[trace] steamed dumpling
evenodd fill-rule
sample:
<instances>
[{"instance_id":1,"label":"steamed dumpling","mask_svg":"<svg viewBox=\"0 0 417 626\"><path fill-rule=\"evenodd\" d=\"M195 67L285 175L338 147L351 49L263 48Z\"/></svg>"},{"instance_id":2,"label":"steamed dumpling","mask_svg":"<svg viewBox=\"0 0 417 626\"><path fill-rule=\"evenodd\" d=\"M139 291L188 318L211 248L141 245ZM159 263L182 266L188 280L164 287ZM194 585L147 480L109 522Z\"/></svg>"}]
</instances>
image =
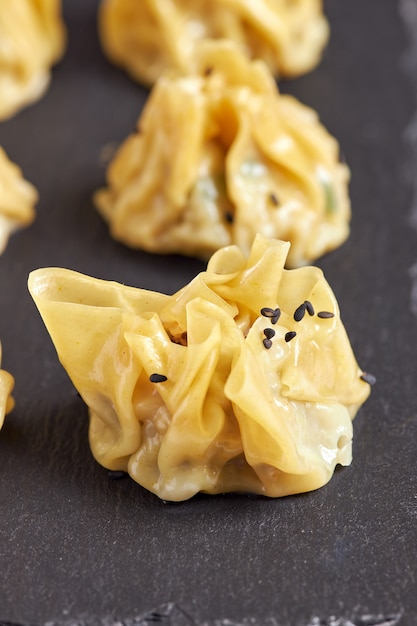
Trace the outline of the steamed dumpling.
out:
<instances>
[{"instance_id":1,"label":"steamed dumpling","mask_svg":"<svg viewBox=\"0 0 417 626\"><path fill-rule=\"evenodd\" d=\"M9 160L4 150L0 146L0 254L4 251L10 235L16 230L30 224L33 220L35 216L35 211L34 207L38 198L37 192L33 185L24 179L20 168Z\"/></svg>"},{"instance_id":2,"label":"steamed dumpling","mask_svg":"<svg viewBox=\"0 0 417 626\"><path fill-rule=\"evenodd\" d=\"M236 243L247 255L257 233L291 242L288 264L293 267L311 262L344 242L349 233L350 209L348 190L349 169L339 162L339 145L320 123L316 113L290 96L280 94L270 73L263 62L249 62L234 44L207 43L199 48L194 76L185 77L166 75L157 82L138 122L138 132L126 139L110 165L107 174L107 187L95 194L95 205L109 224L112 236L127 245L159 253L178 253L207 258L220 247Z\"/></svg>"},{"instance_id":3,"label":"steamed dumpling","mask_svg":"<svg viewBox=\"0 0 417 626\"><path fill-rule=\"evenodd\" d=\"M6 371L0 368L0 429L3 424L6 413L7 414L13 409L14 405L14 400L11 395L14 385L14 380L13 376ZM1 364L1 359L2 355L1 344L0 345L0 366Z\"/></svg>"},{"instance_id":4,"label":"steamed dumpling","mask_svg":"<svg viewBox=\"0 0 417 626\"><path fill-rule=\"evenodd\" d=\"M136 80L149 84L154 83L167 68L187 73L192 68L195 50L202 39L229 39L240 45L243 51L251 58L263 59L274 75L291 77L300 75L314 68L320 60L323 49L328 39L329 27L322 11L322 0L164 0L102 0L99 18L99 29L104 50L112 61L126 69Z\"/></svg>"},{"instance_id":5,"label":"steamed dumpling","mask_svg":"<svg viewBox=\"0 0 417 626\"><path fill-rule=\"evenodd\" d=\"M96 460L108 469L127 471L142 486L166 500L185 500L200 491L211 493L246 491L274 497L312 490L324 485L331 477L336 464L348 465L351 461L352 419L369 394L369 380L358 366L341 321L336 300L320 269L312 267L284 270L289 244L257 236L248 260L235 245L216 252L203 272L174 295L170 296L92 278L62 268L36 269L29 277L29 289L55 345L60 360L90 410L90 444Z\"/></svg>"},{"instance_id":6,"label":"steamed dumpling","mask_svg":"<svg viewBox=\"0 0 417 626\"><path fill-rule=\"evenodd\" d=\"M5 119L13 114L23 107L39 99L45 92L49 84L51 67L62 55L65 44L65 38L64 29L61 17L61 5L60 0L0 0L0 120Z\"/></svg>"}]
</instances>

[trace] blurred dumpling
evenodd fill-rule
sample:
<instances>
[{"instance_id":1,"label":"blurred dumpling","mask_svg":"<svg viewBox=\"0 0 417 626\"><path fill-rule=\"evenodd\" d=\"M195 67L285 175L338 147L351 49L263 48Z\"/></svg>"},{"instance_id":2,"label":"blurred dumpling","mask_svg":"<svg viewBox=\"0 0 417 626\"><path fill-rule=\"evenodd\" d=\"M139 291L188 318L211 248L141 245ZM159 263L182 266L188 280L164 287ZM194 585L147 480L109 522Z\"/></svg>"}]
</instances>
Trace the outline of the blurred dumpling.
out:
<instances>
[{"instance_id":1,"label":"blurred dumpling","mask_svg":"<svg viewBox=\"0 0 417 626\"><path fill-rule=\"evenodd\" d=\"M13 376L6 371L0 368L0 429L3 424L6 413L7 414L13 409L14 405L14 400L11 395L14 385L14 380ZM0 345L0 366L1 364L2 350Z\"/></svg>"},{"instance_id":2,"label":"blurred dumpling","mask_svg":"<svg viewBox=\"0 0 417 626\"><path fill-rule=\"evenodd\" d=\"M126 69L136 80L149 84L154 83L167 68L187 73L192 67L196 47L202 39L229 39L240 45L250 58L258 58L265 61L274 75L293 77L311 70L318 64L329 33L328 23L323 14L321 0L164 0L102 0L99 16L99 29L104 50L112 61Z\"/></svg>"},{"instance_id":3,"label":"blurred dumpling","mask_svg":"<svg viewBox=\"0 0 417 626\"><path fill-rule=\"evenodd\" d=\"M34 207L38 199L38 195L34 186L23 178L20 168L9 160L4 150L0 146L0 254L4 251L10 235L16 230L29 225L33 220L35 216L35 211Z\"/></svg>"},{"instance_id":4,"label":"blurred dumpling","mask_svg":"<svg viewBox=\"0 0 417 626\"><path fill-rule=\"evenodd\" d=\"M236 244L248 255L256 233L292 242L287 262L291 266L298 266L312 261L341 244L349 235L350 205L348 191L349 169L339 161L339 145L321 124L316 113L290 96L280 94L270 73L263 62L251 62L230 42L208 42L199 47L194 75L186 77L166 75L159 79L152 91L138 123L138 131L124 142L109 167L106 188L95 193L95 204L109 224L112 236L127 245L159 253L178 253L207 258L221 246Z\"/></svg>"},{"instance_id":5,"label":"blurred dumpling","mask_svg":"<svg viewBox=\"0 0 417 626\"><path fill-rule=\"evenodd\" d=\"M61 16L61 5L60 0L1 0L0 5L0 120L6 119L23 107L39 99L45 92L49 84L51 67L63 54L65 43L65 34Z\"/></svg>"},{"instance_id":6,"label":"blurred dumpling","mask_svg":"<svg viewBox=\"0 0 417 626\"><path fill-rule=\"evenodd\" d=\"M351 461L352 419L369 394L369 379L358 366L340 318L336 299L318 267L283 270L289 244L257 236L248 260L235 245L219 250L210 260L207 268L181 290L170 296L91 278L65 269L50 268L36 270L29 276L29 289L55 345L60 360L90 410L90 444L96 460L108 469L126 471L141 485L165 500L185 500L200 491L211 493L246 491L274 497L312 490L324 485L331 477L336 464L348 465Z\"/></svg>"}]
</instances>

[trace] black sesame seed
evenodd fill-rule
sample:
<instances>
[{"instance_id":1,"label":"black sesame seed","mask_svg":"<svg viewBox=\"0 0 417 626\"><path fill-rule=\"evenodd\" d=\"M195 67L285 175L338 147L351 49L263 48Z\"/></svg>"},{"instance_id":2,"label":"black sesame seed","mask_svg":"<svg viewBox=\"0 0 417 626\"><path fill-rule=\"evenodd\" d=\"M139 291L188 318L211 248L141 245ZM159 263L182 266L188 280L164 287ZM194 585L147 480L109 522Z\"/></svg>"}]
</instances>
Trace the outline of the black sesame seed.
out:
<instances>
[{"instance_id":1,"label":"black sesame seed","mask_svg":"<svg viewBox=\"0 0 417 626\"><path fill-rule=\"evenodd\" d=\"M376 382L376 377L373 375L367 372L363 372L360 378L362 380L370 385L374 385Z\"/></svg>"},{"instance_id":2,"label":"black sesame seed","mask_svg":"<svg viewBox=\"0 0 417 626\"><path fill-rule=\"evenodd\" d=\"M278 207L280 203L279 202L278 198L275 193L271 192L269 195L269 200L271 204L275 207Z\"/></svg>"},{"instance_id":3,"label":"black sesame seed","mask_svg":"<svg viewBox=\"0 0 417 626\"><path fill-rule=\"evenodd\" d=\"M264 338L263 340L263 344L266 349L270 349L272 347L272 343L271 339L267 338Z\"/></svg>"},{"instance_id":4,"label":"black sesame seed","mask_svg":"<svg viewBox=\"0 0 417 626\"><path fill-rule=\"evenodd\" d=\"M156 373L153 373L149 378L150 382L157 383L163 382L167 381L167 377L164 375Z\"/></svg>"},{"instance_id":5,"label":"black sesame seed","mask_svg":"<svg viewBox=\"0 0 417 626\"><path fill-rule=\"evenodd\" d=\"M285 340L287 343L293 339L296 335L297 333L294 331L290 331L285 334Z\"/></svg>"},{"instance_id":6,"label":"black sesame seed","mask_svg":"<svg viewBox=\"0 0 417 626\"><path fill-rule=\"evenodd\" d=\"M275 330L271 328L265 328L263 332L264 332L265 337L268 339L272 339L275 335Z\"/></svg>"},{"instance_id":7,"label":"black sesame seed","mask_svg":"<svg viewBox=\"0 0 417 626\"><path fill-rule=\"evenodd\" d=\"M278 308L277 310L277 314L272 317L271 320L271 322L274 326L277 323L281 314L281 312Z\"/></svg>"},{"instance_id":8,"label":"black sesame seed","mask_svg":"<svg viewBox=\"0 0 417 626\"><path fill-rule=\"evenodd\" d=\"M307 311L310 316L313 316L315 312L312 304L310 301L306 300L305 303L304 302Z\"/></svg>"},{"instance_id":9,"label":"black sesame seed","mask_svg":"<svg viewBox=\"0 0 417 626\"><path fill-rule=\"evenodd\" d=\"M296 322L300 322L303 318L305 314L306 310L306 305L304 301L295 311L294 314L294 319Z\"/></svg>"},{"instance_id":10,"label":"black sesame seed","mask_svg":"<svg viewBox=\"0 0 417 626\"><path fill-rule=\"evenodd\" d=\"M124 471L120 470L108 470L108 476L113 480L119 480L127 477L128 475L128 473Z\"/></svg>"},{"instance_id":11,"label":"black sesame seed","mask_svg":"<svg viewBox=\"0 0 417 626\"><path fill-rule=\"evenodd\" d=\"M227 223L232 224L234 221L234 215L229 211L225 213L225 219Z\"/></svg>"},{"instance_id":12,"label":"black sesame seed","mask_svg":"<svg viewBox=\"0 0 417 626\"><path fill-rule=\"evenodd\" d=\"M281 312L279 308L273 309L269 307L263 307L260 312L262 316L269 318L279 317Z\"/></svg>"},{"instance_id":13,"label":"black sesame seed","mask_svg":"<svg viewBox=\"0 0 417 626\"><path fill-rule=\"evenodd\" d=\"M327 311L321 311L317 313L317 315L318 317L324 319L329 319L334 317L335 316L334 313Z\"/></svg>"}]
</instances>

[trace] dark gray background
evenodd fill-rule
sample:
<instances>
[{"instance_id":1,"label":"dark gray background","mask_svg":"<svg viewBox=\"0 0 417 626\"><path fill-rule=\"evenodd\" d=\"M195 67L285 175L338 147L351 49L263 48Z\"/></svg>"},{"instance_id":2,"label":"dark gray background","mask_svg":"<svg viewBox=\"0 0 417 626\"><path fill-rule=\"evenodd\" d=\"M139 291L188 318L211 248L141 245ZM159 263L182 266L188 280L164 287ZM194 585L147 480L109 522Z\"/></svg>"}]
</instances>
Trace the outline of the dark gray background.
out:
<instances>
[{"instance_id":1,"label":"dark gray background","mask_svg":"<svg viewBox=\"0 0 417 626\"><path fill-rule=\"evenodd\" d=\"M68 53L54 72L53 84L43 100L0 126L0 143L41 192L34 226L14 236L0 261L0 335L3 345L3 366L16 377L16 406L0 433L0 620L29 623L129 619L172 601L196 623L222 621L304 626L316 616L328 621L330 614L364 624L363 615L380 616L371 623L384 623L381 616L402 615L393 622L406 626L417 623L416 543L417 499L416 459L417 441L417 319L410 310L411 268L417 260L417 232L410 226L413 154L404 134L414 112L416 87L403 63L410 42L399 11L408 1L354 0L324 3L332 28L332 39L320 67L309 75L281 87L317 109L326 127L337 136L352 171L351 193L353 208L352 234L346 245L319 262L334 290L359 363L379 378L371 397L355 420L354 465L338 471L328 485L315 493L275 500L237 495L200 496L182 504L165 504L129 479L113 482L91 456L87 441L87 412L57 360L52 344L27 292L26 281L30 269L57 264L102 278L172 293L205 267L199 261L174 257L157 257L127 249L111 240L106 227L91 205L91 193L104 182L105 169L99 158L103 146L120 142L133 128L148 93L103 59L96 36L96 0L63 0L69 35Z\"/></svg>"}]
</instances>

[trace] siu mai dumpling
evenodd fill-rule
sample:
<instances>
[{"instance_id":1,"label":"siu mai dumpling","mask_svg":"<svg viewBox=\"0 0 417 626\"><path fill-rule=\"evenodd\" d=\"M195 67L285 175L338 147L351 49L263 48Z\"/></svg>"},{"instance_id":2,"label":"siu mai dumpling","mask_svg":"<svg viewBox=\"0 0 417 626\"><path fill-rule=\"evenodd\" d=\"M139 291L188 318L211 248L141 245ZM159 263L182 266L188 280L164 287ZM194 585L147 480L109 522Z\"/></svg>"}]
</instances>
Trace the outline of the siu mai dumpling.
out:
<instances>
[{"instance_id":1,"label":"siu mai dumpling","mask_svg":"<svg viewBox=\"0 0 417 626\"><path fill-rule=\"evenodd\" d=\"M102 0L99 15L99 30L104 51L113 62L127 70L137 81L147 84L155 82L165 70L172 69L187 73L193 66L195 50L202 39L229 39L240 45L249 58L262 59L274 75L289 77L297 76L313 69L319 62L329 34L328 22L324 16L321 0L167 0Z\"/></svg>"},{"instance_id":2,"label":"siu mai dumpling","mask_svg":"<svg viewBox=\"0 0 417 626\"><path fill-rule=\"evenodd\" d=\"M288 264L293 267L311 262L343 243L349 234L350 206L348 191L349 170L339 159L339 145L321 124L315 111L290 96L280 94L272 77L264 63L248 61L235 45L225 42L200 46L194 75L187 77L165 75L155 84L138 123L138 132L128 137L108 167L107 187L95 193L95 204L108 223L113 237L129 246L157 253L178 253L206 258L221 247L235 243L248 255L256 233L291 242Z\"/></svg>"},{"instance_id":3,"label":"siu mai dumpling","mask_svg":"<svg viewBox=\"0 0 417 626\"><path fill-rule=\"evenodd\" d=\"M23 178L20 168L9 160L4 150L0 147L0 254L4 251L10 235L16 230L31 224L35 216L35 211L34 207L38 199L38 195L34 186Z\"/></svg>"},{"instance_id":4,"label":"siu mai dumpling","mask_svg":"<svg viewBox=\"0 0 417 626\"><path fill-rule=\"evenodd\" d=\"M17 112L21 108L39 99L45 92L50 81L51 67L62 56L65 45L65 33L61 15L61 0L0 0L0 120L5 119Z\"/></svg>"},{"instance_id":5,"label":"siu mai dumpling","mask_svg":"<svg viewBox=\"0 0 417 626\"><path fill-rule=\"evenodd\" d=\"M275 497L317 489L332 477L336 464L348 465L351 461L352 419L369 394L369 377L358 367L340 317L336 300L320 269L312 267L284 270L289 244L257 236L248 259L235 245L215 252L205 271L172 296L95 279L62 268L36 269L29 277L29 289L55 345L60 360L90 410L90 446L97 461L110 470L125 470L140 484L163 499L177 501L189 498L198 492L216 493L243 491Z\"/></svg>"},{"instance_id":6,"label":"siu mai dumpling","mask_svg":"<svg viewBox=\"0 0 417 626\"><path fill-rule=\"evenodd\" d=\"M14 400L11 395L14 385L14 379L12 375L6 371L0 368L0 429L3 424L6 413L7 414L13 409L14 405ZM0 343L0 364L1 366L2 351Z\"/></svg>"}]
</instances>

